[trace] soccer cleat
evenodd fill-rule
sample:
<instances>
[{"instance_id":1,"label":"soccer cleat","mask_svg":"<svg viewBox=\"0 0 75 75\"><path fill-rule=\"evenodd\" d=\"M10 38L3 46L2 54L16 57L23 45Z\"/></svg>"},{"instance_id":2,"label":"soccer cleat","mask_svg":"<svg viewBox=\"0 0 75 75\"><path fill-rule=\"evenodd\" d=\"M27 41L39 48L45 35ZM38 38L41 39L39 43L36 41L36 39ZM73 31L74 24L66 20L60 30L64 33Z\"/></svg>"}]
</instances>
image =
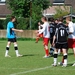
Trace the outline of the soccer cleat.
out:
<instances>
[{"instance_id":1,"label":"soccer cleat","mask_svg":"<svg viewBox=\"0 0 75 75\"><path fill-rule=\"evenodd\" d=\"M10 57L12 56L6 55L4 56L6 57Z\"/></svg>"},{"instance_id":2,"label":"soccer cleat","mask_svg":"<svg viewBox=\"0 0 75 75\"><path fill-rule=\"evenodd\" d=\"M62 67L67 67L67 64L63 64Z\"/></svg>"},{"instance_id":3,"label":"soccer cleat","mask_svg":"<svg viewBox=\"0 0 75 75\"><path fill-rule=\"evenodd\" d=\"M75 62L74 64L71 66L75 66Z\"/></svg>"},{"instance_id":4,"label":"soccer cleat","mask_svg":"<svg viewBox=\"0 0 75 75\"><path fill-rule=\"evenodd\" d=\"M50 57L46 55L42 58L48 58Z\"/></svg>"},{"instance_id":5,"label":"soccer cleat","mask_svg":"<svg viewBox=\"0 0 75 75\"><path fill-rule=\"evenodd\" d=\"M52 66L56 67L57 65L56 64L52 64Z\"/></svg>"},{"instance_id":6,"label":"soccer cleat","mask_svg":"<svg viewBox=\"0 0 75 75\"><path fill-rule=\"evenodd\" d=\"M22 57L24 55L18 54L17 57Z\"/></svg>"}]
</instances>

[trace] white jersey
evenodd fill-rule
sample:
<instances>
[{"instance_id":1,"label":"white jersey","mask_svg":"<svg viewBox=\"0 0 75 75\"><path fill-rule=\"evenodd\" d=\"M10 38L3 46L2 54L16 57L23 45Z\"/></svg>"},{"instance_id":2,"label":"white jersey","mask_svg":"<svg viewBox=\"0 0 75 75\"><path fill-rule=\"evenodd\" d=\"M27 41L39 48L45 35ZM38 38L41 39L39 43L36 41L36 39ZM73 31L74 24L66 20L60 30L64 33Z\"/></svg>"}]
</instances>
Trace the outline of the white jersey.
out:
<instances>
[{"instance_id":1,"label":"white jersey","mask_svg":"<svg viewBox=\"0 0 75 75\"><path fill-rule=\"evenodd\" d=\"M42 25L43 27L43 28L39 30L39 34L43 33L43 37L48 38L50 38L50 29L49 31L50 27L48 22L46 22Z\"/></svg>"},{"instance_id":2,"label":"white jersey","mask_svg":"<svg viewBox=\"0 0 75 75\"><path fill-rule=\"evenodd\" d=\"M69 34L68 38L75 39L75 23L71 22L70 22L68 26L69 28L69 32L73 33L71 34Z\"/></svg>"}]
</instances>

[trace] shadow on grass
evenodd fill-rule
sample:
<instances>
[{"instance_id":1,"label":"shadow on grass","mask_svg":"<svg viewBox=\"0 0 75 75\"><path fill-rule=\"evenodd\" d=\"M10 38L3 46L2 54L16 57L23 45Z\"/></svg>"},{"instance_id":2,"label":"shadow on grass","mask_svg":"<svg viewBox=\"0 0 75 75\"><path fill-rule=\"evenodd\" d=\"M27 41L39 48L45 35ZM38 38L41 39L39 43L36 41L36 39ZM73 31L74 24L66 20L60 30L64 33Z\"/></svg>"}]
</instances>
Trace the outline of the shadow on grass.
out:
<instances>
[{"instance_id":1,"label":"shadow on grass","mask_svg":"<svg viewBox=\"0 0 75 75\"><path fill-rule=\"evenodd\" d=\"M35 56L35 54L30 54L26 55L21 56L23 57L30 56Z\"/></svg>"},{"instance_id":2,"label":"shadow on grass","mask_svg":"<svg viewBox=\"0 0 75 75\"><path fill-rule=\"evenodd\" d=\"M74 53L68 53L68 56L74 55ZM58 55L61 56L63 56L63 54Z\"/></svg>"},{"instance_id":3,"label":"shadow on grass","mask_svg":"<svg viewBox=\"0 0 75 75\"><path fill-rule=\"evenodd\" d=\"M75 63L70 63L72 64L68 64L68 67L70 67Z\"/></svg>"}]
</instances>

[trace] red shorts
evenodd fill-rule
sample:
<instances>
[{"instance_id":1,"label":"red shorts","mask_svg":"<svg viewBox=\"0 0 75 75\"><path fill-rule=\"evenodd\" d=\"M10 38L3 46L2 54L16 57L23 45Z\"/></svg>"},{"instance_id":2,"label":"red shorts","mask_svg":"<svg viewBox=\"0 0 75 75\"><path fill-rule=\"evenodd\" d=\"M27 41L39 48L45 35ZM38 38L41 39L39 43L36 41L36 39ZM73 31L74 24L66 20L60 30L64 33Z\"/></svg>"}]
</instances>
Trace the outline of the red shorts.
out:
<instances>
[{"instance_id":1,"label":"red shorts","mask_svg":"<svg viewBox=\"0 0 75 75\"><path fill-rule=\"evenodd\" d=\"M49 40L49 38L43 38L43 44L48 46Z\"/></svg>"},{"instance_id":2,"label":"red shorts","mask_svg":"<svg viewBox=\"0 0 75 75\"><path fill-rule=\"evenodd\" d=\"M42 38L43 37L43 33L38 35L40 36L38 37Z\"/></svg>"},{"instance_id":3,"label":"red shorts","mask_svg":"<svg viewBox=\"0 0 75 75\"><path fill-rule=\"evenodd\" d=\"M68 42L68 48L75 48L75 39L70 39L69 37Z\"/></svg>"}]
</instances>

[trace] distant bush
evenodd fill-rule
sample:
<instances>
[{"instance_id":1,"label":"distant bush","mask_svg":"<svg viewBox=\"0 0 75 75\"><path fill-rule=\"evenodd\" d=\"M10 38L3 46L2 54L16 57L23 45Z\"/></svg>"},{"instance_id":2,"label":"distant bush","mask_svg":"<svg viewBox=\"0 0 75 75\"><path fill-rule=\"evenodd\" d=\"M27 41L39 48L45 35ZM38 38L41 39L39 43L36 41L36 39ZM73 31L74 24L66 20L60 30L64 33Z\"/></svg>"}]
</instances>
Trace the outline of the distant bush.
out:
<instances>
[{"instance_id":1,"label":"distant bush","mask_svg":"<svg viewBox=\"0 0 75 75\"><path fill-rule=\"evenodd\" d=\"M17 18L16 22L13 24L15 24L15 28L19 29L23 29L24 30L29 29L29 18ZM8 17L4 20L0 20L0 29L6 29L7 24L10 20L10 17Z\"/></svg>"},{"instance_id":2,"label":"distant bush","mask_svg":"<svg viewBox=\"0 0 75 75\"><path fill-rule=\"evenodd\" d=\"M4 29L4 20L1 19L0 22L0 29Z\"/></svg>"},{"instance_id":3,"label":"distant bush","mask_svg":"<svg viewBox=\"0 0 75 75\"><path fill-rule=\"evenodd\" d=\"M29 25L29 18L25 18L21 17L22 18L17 18L17 20L15 24L16 24L16 28L19 29L21 29L26 30L30 28Z\"/></svg>"}]
</instances>

